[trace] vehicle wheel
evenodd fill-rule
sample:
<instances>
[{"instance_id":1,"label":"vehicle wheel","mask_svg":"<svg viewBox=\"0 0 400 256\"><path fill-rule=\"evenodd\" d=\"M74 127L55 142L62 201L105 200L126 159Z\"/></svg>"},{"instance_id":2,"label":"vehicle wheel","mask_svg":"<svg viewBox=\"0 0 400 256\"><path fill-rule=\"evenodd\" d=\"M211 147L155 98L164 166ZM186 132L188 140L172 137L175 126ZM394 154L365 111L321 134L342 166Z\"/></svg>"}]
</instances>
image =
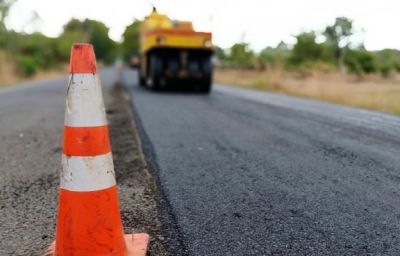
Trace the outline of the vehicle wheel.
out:
<instances>
[{"instance_id":1,"label":"vehicle wheel","mask_svg":"<svg viewBox=\"0 0 400 256\"><path fill-rule=\"evenodd\" d=\"M211 92L212 86L211 82L210 84L209 82L208 84L202 83L199 91L202 93L203 93L207 94Z\"/></svg>"},{"instance_id":2,"label":"vehicle wheel","mask_svg":"<svg viewBox=\"0 0 400 256\"><path fill-rule=\"evenodd\" d=\"M172 78L167 79L166 87L175 88L176 88L177 85L175 77L177 77L178 73L180 69L179 65L179 61L177 58L171 57L168 60L168 69L170 73L171 71Z\"/></svg>"},{"instance_id":3,"label":"vehicle wheel","mask_svg":"<svg viewBox=\"0 0 400 256\"><path fill-rule=\"evenodd\" d=\"M162 76L162 72L163 68L161 58L155 54L150 55L149 72L149 77L147 80L147 85L153 90L159 90L161 87L163 80Z\"/></svg>"},{"instance_id":4,"label":"vehicle wheel","mask_svg":"<svg viewBox=\"0 0 400 256\"><path fill-rule=\"evenodd\" d=\"M210 93L210 92L212 88L212 71L211 58L207 58L202 61L202 70L203 78L201 79L200 86L200 91L204 93Z\"/></svg>"},{"instance_id":5,"label":"vehicle wheel","mask_svg":"<svg viewBox=\"0 0 400 256\"><path fill-rule=\"evenodd\" d=\"M144 77L140 76L139 79L139 86L144 87L145 87L146 83L146 79Z\"/></svg>"}]
</instances>

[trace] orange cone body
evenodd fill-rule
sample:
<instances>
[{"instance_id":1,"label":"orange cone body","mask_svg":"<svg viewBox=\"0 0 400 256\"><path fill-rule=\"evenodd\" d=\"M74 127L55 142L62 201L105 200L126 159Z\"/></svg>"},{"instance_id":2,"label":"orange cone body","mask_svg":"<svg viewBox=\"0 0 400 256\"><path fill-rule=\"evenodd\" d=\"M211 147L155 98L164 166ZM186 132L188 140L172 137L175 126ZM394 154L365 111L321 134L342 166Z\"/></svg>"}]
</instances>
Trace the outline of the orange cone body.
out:
<instances>
[{"instance_id":1,"label":"orange cone body","mask_svg":"<svg viewBox=\"0 0 400 256\"><path fill-rule=\"evenodd\" d=\"M66 105L62 162L61 181L59 195L59 205L55 246L50 247L47 255L57 255L61 256L68 255L90 256L107 255L145 255L149 236L145 234L124 235L120 215L116 183L106 118L105 114L100 82L98 77L95 56L92 45L88 44L74 44L71 51L70 74Z\"/></svg>"}]
</instances>

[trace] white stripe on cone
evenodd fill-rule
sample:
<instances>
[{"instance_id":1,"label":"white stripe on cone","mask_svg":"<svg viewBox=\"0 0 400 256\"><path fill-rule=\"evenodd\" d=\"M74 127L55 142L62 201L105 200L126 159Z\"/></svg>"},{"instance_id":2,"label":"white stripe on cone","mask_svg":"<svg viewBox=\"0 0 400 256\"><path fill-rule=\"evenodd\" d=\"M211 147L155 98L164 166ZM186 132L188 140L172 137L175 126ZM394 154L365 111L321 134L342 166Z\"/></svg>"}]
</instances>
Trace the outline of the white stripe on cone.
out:
<instances>
[{"instance_id":1,"label":"white stripe on cone","mask_svg":"<svg viewBox=\"0 0 400 256\"><path fill-rule=\"evenodd\" d=\"M107 124L100 81L97 74L82 74L76 73L70 75L66 102L65 125L73 127L87 127L102 126Z\"/></svg>"},{"instance_id":2,"label":"white stripe on cone","mask_svg":"<svg viewBox=\"0 0 400 256\"><path fill-rule=\"evenodd\" d=\"M103 155L81 157L83 156L70 156L62 155L62 170L60 175L61 179L61 188L72 191L94 191L109 188L116 185L113 162L111 152Z\"/></svg>"}]
</instances>

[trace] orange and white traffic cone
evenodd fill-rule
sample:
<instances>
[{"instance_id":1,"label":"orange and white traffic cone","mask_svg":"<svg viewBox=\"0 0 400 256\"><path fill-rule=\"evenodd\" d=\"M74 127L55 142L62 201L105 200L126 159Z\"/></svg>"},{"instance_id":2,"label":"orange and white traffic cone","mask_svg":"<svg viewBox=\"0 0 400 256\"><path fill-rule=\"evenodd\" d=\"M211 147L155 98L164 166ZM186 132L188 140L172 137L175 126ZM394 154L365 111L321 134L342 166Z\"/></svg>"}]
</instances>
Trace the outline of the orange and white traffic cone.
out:
<instances>
[{"instance_id":1,"label":"orange and white traffic cone","mask_svg":"<svg viewBox=\"0 0 400 256\"><path fill-rule=\"evenodd\" d=\"M113 255L132 255L137 256L146 254L149 236L145 233L124 235L120 215L116 183L106 118L100 82L98 78L95 55L91 44L74 44L71 51L70 76L67 95L65 119L61 179L59 195L59 204L56 239L46 255L80 255L84 256Z\"/></svg>"}]
</instances>

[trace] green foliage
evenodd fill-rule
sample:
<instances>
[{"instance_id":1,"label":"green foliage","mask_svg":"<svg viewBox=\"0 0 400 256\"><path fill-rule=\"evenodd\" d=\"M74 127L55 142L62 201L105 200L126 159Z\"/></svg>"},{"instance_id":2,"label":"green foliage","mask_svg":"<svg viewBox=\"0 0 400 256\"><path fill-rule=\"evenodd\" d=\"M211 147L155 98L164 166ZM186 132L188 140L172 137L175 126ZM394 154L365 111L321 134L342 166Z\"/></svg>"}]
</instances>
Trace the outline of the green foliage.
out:
<instances>
[{"instance_id":1,"label":"green foliage","mask_svg":"<svg viewBox=\"0 0 400 256\"><path fill-rule=\"evenodd\" d=\"M333 25L326 27L323 34L326 38L326 43L331 52L331 53L335 60L338 67L341 67L343 63L344 49L348 48L350 42L350 38L353 34L353 28L352 21L345 17L338 17Z\"/></svg>"},{"instance_id":2,"label":"green foliage","mask_svg":"<svg viewBox=\"0 0 400 256\"><path fill-rule=\"evenodd\" d=\"M30 76L34 74L38 69L48 69L53 68L59 64L57 57L55 45L56 39L47 37L40 33L27 34L23 34L12 31L8 33L8 40L13 42L12 47L12 51L8 51L10 55L17 65L20 72L23 76Z\"/></svg>"},{"instance_id":3,"label":"green foliage","mask_svg":"<svg viewBox=\"0 0 400 256\"><path fill-rule=\"evenodd\" d=\"M131 24L127 26L123 34L123 40L121 46L123 54L123 59L127 62L129 62L129 59L134 55L139 55L140 33L140 21L135 19Z\"/></svg>"},{"instance_id":4,"label":"green foliage","mask_svg":"<svg viewBox=\"0 0 400 256\"><path fill-rule=\"evenodd\" d=\"M78 19L74 18L71 19L71 20L66 23L63 27L64 27L64 32L73 31L89 32L90 28L88 26L88 22L83 22Z\"/></svg>"},{"instance_id":5,"label":"green foliage","mask_svg":"<svg viewBox=\"0 0 400 256\"><path fill-rule=\"evenodd\" d=\"M21 41L19 47L19 51L21 55L25 56L29 56L38 67L38 68L47 69L54 67L56 65L57 61L55 57L56 55L55 39L47 37L40 33L34 33L30 35L22 35Z\"/></svg>"},{"instance_id":6,"label":"green foliage","mask_svg":"<svg viewBox=\"0 0 400 256\"><path fill-rule=\"evenodd\" d=\"M216 54L219 60L223 60L222 66L226 66L226 62L231 66L244 68L255 67L254 60L263 67L284 67L297 70L304 73L314 70L329 71L338 68L346 67L349 72L360 74L366 73L379 72L386 77L395 72L400 72L400 50L386 49L381 51L369 52L361 47L355 49L351 47L351 38L354 32L352 20L344 17L338 17L332 25L326 27L322 33L312 32L299 33L296 37L296 42L292 49L282 42L276 47L267 47L257 54L252 51L246 43L239 43L232 46L228 55L224 55L225 51L216 47ZM319 36L324 36L325 41L320 43L316 41Z\"/></svg>"},{"instance_id":7,"label":"green foliage","mask_svg":"<svg viewBox=\"0 0 400 256\"><path fill-rule=\"evenodd\" d=\"M390 74L393 69L393 66L392 66L388 64L381 64L379 67L379 71L380 71L383 77L389 77Z\"/></svg>"},{"instance_id":8,"label":"green foliage","mask_svg":"<svg viewBox=\"0 0 400 256\"><path fill-rule=\"evenodd\" d=\"M379 68L378 68L384 77L388 77L391 73L395 71L399 72L400 70L400 51L392 49L384 49L384 50L373 52L374 55L377 61Z\"/></svg>"},{"instance_id":9,"label":"green foliage","mask_svg":"<svg viewBox=\"0 0 400 256\"><path fill-rule=\"evenodd\" d=\"M73 40L80 39L73 42L87 42L93 44L95 51L97 59L102 61L107 64L111 63L115 59L117 52L117 44L113 40L109 38L108 34L109 30L104 23L98 21L87 19L82 21L75 19L71 19L64 27L64 31L59 38L65 38L69 43ZM62 56L67 54L65 51L65 43L60 43L57 48L64 51L59 54ZM69 49L68 52L69 55Z\"/></svg>"},{"instance_id":10,"label":"green foliage","mask_svg":"<svg viewBox=\"0 0 400 256\"><path fill-rule=\"evenodd\" d=\"M316 36L314 32L305 32L296 36L297 41L293 48L292 53L290 59L291 64L297 65L301 64L305 62L315 61L323 59L324 50L323 45L316 42Z\"/></svg>"},{"instance_id":11,"label":"green foliage","mask_svg":"<svg viewBox=\"0 0 400 256\"><path fill-rule=\"evenodd\" d=\"M70 57L70 52L72 44L78 42L82 42L83 34L81 31L64 31L60 36L60 37L56 39L55 45L57 56L56 56L59 61L64 62L68 62Z\"/></svg>"},{"instance_id":12,"label":"green foliage","mask_svg":"<svg viewBox=\"0 0 400 256\"><path fill-rule=\"evenodd\" d=\"M400 51L392 49L370 52L362 48L352 49L350 43L350 39L353 34L353 25L351 20L344 17L338 17L332 25L326 27L321 33L311 32L300 33L296 37L296 42L292 47L282 42L275 47L266 47L257 54L244 42L237 43L228 49L223 49L215 46L214 53L221 66L244 68L263 68L277 67L292 68L305 73L315 70L329 71L336 67L346 66L348 71L360 74L364 73L379 72L386 77L395 72L400 72ZM56 67L61 63L68 63L70 56L70 50L73 43L84 42L93 43L98 60L108 64L114 61L120 51L125 61L129 61L132 55L139 55L140 39L140 20L135 20L125 28L121 45L119 45L108 36L109 29L101 22L94 20L86 19L82 21L77 19L72 19L64 26L64 30L58 38L50 38L40 33L25 34L12 31L7 31L4 25L4 21L10 6L16 0L0 0L0 48L4 48L18 65L22 75L27 76L33 75L39 69L50 69ZM316 41L322 37L326 38L324 42Z\"/></svg>"},{"instance_id":13,"label":"green foliage","mask_svg":"<svg viewBox=\"0 0 400 256\"><path fill-rule=\"evenodd\" d=\"M357 73L357 74L368 73L376 72L377 70L377 66L375 58L373 54L369 52L364 49L355 49L353 50L348 50L344 60L344 62L350 72Z\"/></svg>"},{"instance_id":14,"label":"green foliage","mask_svg":"<svg viewBox=\"0 0 400 256\"><path fill-rule=\"evenodd\" d=\"M348 44L347 40L353 33L353 28L352 21L349 19L345 17L337 17L334 24L330 26L327 26L323 34L327 39L328 42L332 42L336 47L340 47L344 44L346 45Z\"/></svg>"},{"instance_id":15,"label":"green foliage","mask_svg":"<svg viewBox=\"0 0 400 256\"><path fill-rule=\"evenodd\" d=\"M245 68L251 68L253 65L254 58L255 56L254 52L250 49L247 43L236 43L231 47L229 52L228 59L234 67Z\"/></svg>"},{"instance_id":16,"label":"green foliage","mask_svg":"<svg viewBox=\"0 0 400 256\"><path fill-rule=\"evenodd\" d=\"M19 70L24 77L28 77L34 75L37 70L37 64L33 58L29 56L20 56L17 58Z\"/></svg>"},{"instance_id":17,"label":"green foliage","mask_svg":"<svg viewBox=\"0 0 400 256\"><path fill-rule=\"evenodd\" d=\"M225 61L227 58L227 54L225 50L223 48L216 46L214 49L214 54L218 60L223 61Z\"/></svg>"},{"instance_id":18,"label":"green foliage","mask_svg":"<svg viewBox=\"0 0 400 256\"><path fill-rule=\"evenodd\" d=\"M284 66L288 59L291 53L286 43L282 42L280 42L277 47L267 47L262 50L258 55L258 59L262 66L265 67L280 67Z\"/></svg>"},{"instance_id":19,"label":"green foliage","mask_svg":"<svg viewBox=\"0 0 400 256\"><path fill-rule=\"evenodd\" d=\"M395 71L400 72L400 63L396 63L394 66Z\"/></svg>"},{"instance_id":20,"label":"green foliage","mask_svg":"<svg viewBox=\"0 0 400 256\"><path fill-rule=\"evenodd\" d=\"M111 63L115 59L117 52L117 44L108 37L108 29L103 23L92 20L86 20L82 21L75 19L71 19L64 27L63 33L57 38L50 38L40 33L34 33L30 34L18 33L14 31L7 31L7 40L0 36L0 47L4 47L17 65L22 76L31 76L39 69L50 69L58 67L62 63L68 63L70 56L70 50L73 43L84 42L88 42L93 44L96 54L97 59L107 64ZM0 0L0 10L1 6L2 0Z\"/></svg>"},{"instance_id":21,"label":"green foliage","mask_svg":"<svg viewBox=\"0 0 400 256\"><path fill-rule=\"evenodd\" d=\"M0 48L7 48L10 44L12 42L9 42L8 37L8 32L5 26L5 22L4 24L5 19L8 15L9 10L12 5L15 1L16 0L0 0Z\"/></svg>"},{"instance_id":22,"label":"green foliage","mask_svg":"<svg viewBox=\"0 0 400 256\"><path fill-rule=\"evenodd\" d=\"M99 60L103 60L106 64L110 64L114 60L115 60L116 53L116 49L117 45L113 40L109 38L108 34L108 30L109 30L104 24L96 21L91 21L92 28L91 33L92 31L91 37L89 42L93 44L95 50L96 56Z\"/></svg>"}]
</instances>

